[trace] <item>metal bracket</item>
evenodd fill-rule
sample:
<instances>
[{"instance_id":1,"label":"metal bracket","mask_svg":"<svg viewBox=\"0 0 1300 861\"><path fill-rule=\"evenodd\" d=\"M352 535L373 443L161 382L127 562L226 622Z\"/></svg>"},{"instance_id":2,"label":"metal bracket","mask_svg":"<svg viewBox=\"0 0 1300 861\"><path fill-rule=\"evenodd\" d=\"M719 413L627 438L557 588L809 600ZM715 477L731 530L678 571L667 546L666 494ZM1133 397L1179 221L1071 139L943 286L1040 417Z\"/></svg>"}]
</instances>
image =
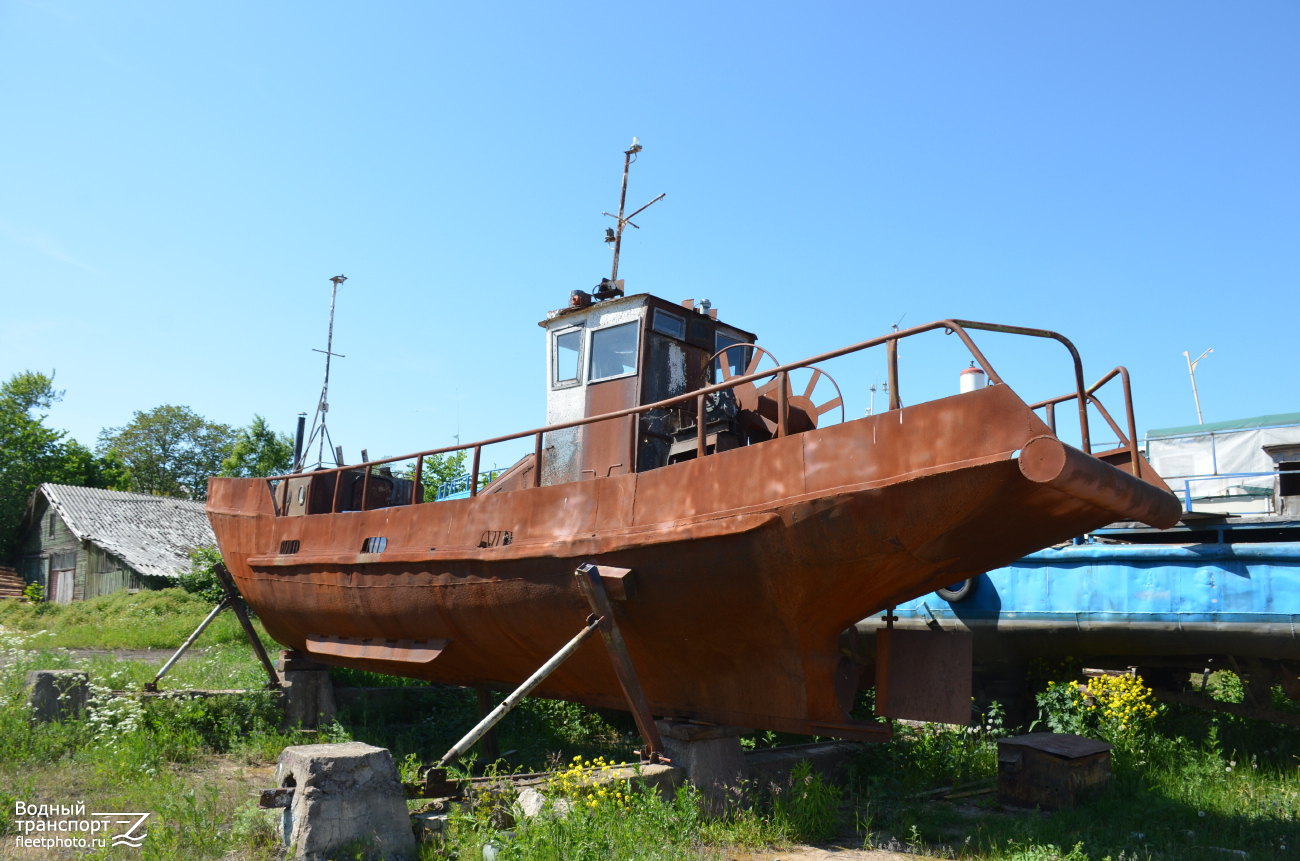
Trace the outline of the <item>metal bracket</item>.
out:
<instances>
[{"instance_id":1,"label":"metal bracket","mask_svg":"<svg viewBox=\"0 0 1300 861\"><path fill-rule=\"evenodd\" d=\"M663 755L663 743L613 613L613 608L605 588L602 574L624 581L631 572L627 569L620 569L583 562L575 572L580 586L595 615L601 617L598 624L619 681L645 745L643 750L639 752L642 763L669 762Z\"/></svg>"}]
</instances>

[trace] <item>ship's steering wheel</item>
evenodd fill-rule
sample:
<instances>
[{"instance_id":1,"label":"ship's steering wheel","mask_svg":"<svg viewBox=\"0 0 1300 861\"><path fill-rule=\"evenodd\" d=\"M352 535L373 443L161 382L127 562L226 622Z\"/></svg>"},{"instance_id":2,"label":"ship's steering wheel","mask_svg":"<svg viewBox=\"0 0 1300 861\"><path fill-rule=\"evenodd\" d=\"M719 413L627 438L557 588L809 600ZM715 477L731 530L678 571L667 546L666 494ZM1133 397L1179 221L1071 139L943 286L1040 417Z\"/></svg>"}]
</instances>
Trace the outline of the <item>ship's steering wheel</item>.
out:
<instances>
[{"instance_id":1,"label":"ship's steering wheel","mask_svg":"<svg viewBox=\"0 0 1300 861\"><path fill-rule=\"evenodd\" d=\"M775 437L778 427L778 377L774 373L769 379L746 382L732 388L738 407L737 420L748 442L757 442ZM816 429L822 416L837 406L841 409L840 422L845 420L842 395L831 375L813 366L809 380L801 395L791 394L787 396L787 429L791 434ZM750 376L761 372L760 365L765 357L778 367L781 362L769 351L755 344L740 344L729 346L715 353L709 363L718 362L723 383L737 376ZM741 373L734 373L726 354L734 350L751 351L750 359ZM835 397L820 404L816 402L816 388L823 378L829 381L835 390Z\"/></svg>"}]
</instances>

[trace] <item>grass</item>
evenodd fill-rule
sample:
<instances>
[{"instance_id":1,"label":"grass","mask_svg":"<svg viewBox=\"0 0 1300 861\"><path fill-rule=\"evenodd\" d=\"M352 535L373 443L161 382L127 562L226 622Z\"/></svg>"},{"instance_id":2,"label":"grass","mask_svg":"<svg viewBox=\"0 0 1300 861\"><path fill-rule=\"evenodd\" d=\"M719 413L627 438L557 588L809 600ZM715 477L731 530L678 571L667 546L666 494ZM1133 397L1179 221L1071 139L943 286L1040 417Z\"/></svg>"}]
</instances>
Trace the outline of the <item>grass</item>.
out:
<instances>
[{"instance_id":1,"label":"grass","mask_svg":"<svg viewBox=\"0 0 1300 861\"><path fill-rule=\"evenodd\" d=\"M896 724L893 742L868 746L849 764L845 785L834 787L804 768L783 787L748 787L720 817L702 816L698 794L688 787L672 798L638 790L605 797L572 782L552 787L549 797L571 802L567 815L544 815L522 827L511 812L509 791L498 789L452 821L446 846L422 845L423 861L478 861L488 843L505 859L668 861L739 857L749 851L829 838L842 846L888 847L933 857L1021 861L1233 858L1288 859L1300 853L1300 730L1167 705L1115 742L1113 788L1074 810L1047 813L1002 809L991 792L996 774L996 739L1003 730L997 713L970 729ZM15 802L64 804L84 799L89 808L150 811L149 839L134 854L146 859L268 859L277 857L275 815L254 808L254 791L271 785L273 760L286 745L355 739L390 748L398 762L433 761L478 720L474 692L450 687L405 691L408 681L347 670L331 670L338 685L395 688L381 699L362 699L317 734L282 730L278 702L263 692L232 698L142 700L103 697L104 689L135 689L154 676L156 662L69 653L70 648L173 648L209 609L178 590L103 598L38 613L33 606L0 601L0 835L12 827ZM547 700L527 700L499 726L501 750L514 752L494 769L534 771L579 759L626 760L637 738L628 716ZM236 628L209 639L205 651L176 665L164 688L259 688L265 679ZM28 669L84 668L98 689L89 714L54 724L31 724L24 702L23 681ZM1243 696L1238 678L1222 671L1211 678L1209 694L1230 701ZM749 748L808 740L765 733L744 739ZM954 786L976 794L947 800L932 790ZM125 851L110 849L75 857L117 858ZM858 704L862 716L872 711L868 694ZM1276 707L1295 708L1275 693Z\"/></svg>"},{"instance_id":2,"label":"grass","mask_svg":"<svg viewBox=\"0 0 1300 861\"><path fill-rule=\"evenodd\" d=\"M1246 852L1251 859L1295 857L1300 850L1300 731L1290 728L1175 706L1158 708L1156 717L1133 732L1108 738L1114 743L1112 788L1078 808L1050 813L1003 810L992 792L949 802L920 794L929 789L966 783L994 786L998 724L971 729L897 727L893 743L868 747L852 766L848 790L861 835L866 842L924 849L940 857L991 858L1148 859L1224 859L1226 850ZM1237 677L1220 673L1218 694L1228 699L1241 691Z\"/></svg>"},{"instance_id":3,"label":"grass","mask_svg":"<svg viewBox=\"0 0 1300 861\"><path fill-rule=\"evenodd\" d=\"M0 599L0 627L25 635L28 649L176 649L213 608L213 603L177 588L144 590L132 595L124 590L109 595L63 605L51 603L23 603ZM224 611L206 630L199 645L247 643L234 613ZM254 622L261 638L270 648L277 648L258 624Z\"/></svg>"}]
</instances>

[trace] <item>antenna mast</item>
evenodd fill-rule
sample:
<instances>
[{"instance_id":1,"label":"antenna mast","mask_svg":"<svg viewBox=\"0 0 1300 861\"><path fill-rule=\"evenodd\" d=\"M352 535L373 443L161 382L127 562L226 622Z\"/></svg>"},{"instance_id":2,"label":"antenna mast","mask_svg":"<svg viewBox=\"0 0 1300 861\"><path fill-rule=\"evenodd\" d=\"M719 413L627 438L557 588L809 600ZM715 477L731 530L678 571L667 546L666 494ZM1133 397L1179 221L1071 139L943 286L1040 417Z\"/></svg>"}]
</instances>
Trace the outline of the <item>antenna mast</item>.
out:
<instances>
[{"instance_id":1,"label":"antenna mast","mask_svg":"<svg viewBox=\"0 0 1300 861\"><path fill-rule=\"evenodd\" d=\"M331 295L330 312L327 341L327 349L323 351L312 347L314 352L323 352L326 357L324 379L321 395L313 421L311 434L303 448L303 462L294 464L294 472L302 471L312 442L318 439L318 457L317 468L323 468L323 456L326 442L329 441L331 453L335 455L335 466L343 466L327 430L328 392L331 358L335 356L342 358L346 356L332 353L332 338L337 292L340 285L347 280L346 276L338 275L330 279L333 284Z\"/></svg>"},{"instance_id":2,"label":"antenna mast","mask_svg":"<svg viewBox=\"0 0 1300 861\"><path fill-rule=\"evenodd\" d=\"M618 214L603 212L603 215L616 218L617 228L607 228L605 234L605 242L613 247L613 259L611 277L602 279L593 296L602 300L624 295L623 282L618 279L618 267L621 248L621 237L626 225L641 229L629 220L665 197L666 193L661 194L643 206L626 216L624 214L630 164L634 162L634 157L643 148L638 138L634 137L631 146L625 152L625 161Z\"/></svg>"}]
</instances>

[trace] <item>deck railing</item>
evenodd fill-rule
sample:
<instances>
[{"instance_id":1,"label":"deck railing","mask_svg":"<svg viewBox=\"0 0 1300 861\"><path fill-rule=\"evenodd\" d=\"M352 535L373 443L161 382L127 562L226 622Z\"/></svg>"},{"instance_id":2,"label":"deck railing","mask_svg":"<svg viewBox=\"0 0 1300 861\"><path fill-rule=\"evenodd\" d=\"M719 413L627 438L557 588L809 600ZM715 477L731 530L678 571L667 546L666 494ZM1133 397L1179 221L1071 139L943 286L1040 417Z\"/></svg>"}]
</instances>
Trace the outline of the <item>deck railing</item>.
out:
<instances>
[{"instance_id":1,"label":"deck railing","mask_svg":"<svg viewBox=\"0 0 1300 861\"><path fill-rule=\"evenodd\" d=\"M708 395L775 376L777 381L777 438L786 436L789 392L788 376L791 371L886 344L891 410L901 408L898 385L898 341L938 329L958 336L987 376L990 386L1005 383L970 337L967 329L1051 339L1064 344L1072 359L1076 392L1033 405L1033 410L1045 406L1049 411L1049 424L1055 434L1054 404L1077 399L1082 451L1091 453L1087 403L1094 403L1121 439L1127 439L1133 458L1134 475L1140 474L1127 370L1121 367L1111 371L1090 389L1085 389L1081 358L1070 340L1053 331L964 320L948 319L903 329L829 352L729 380L657 402L469 443L437 448L406 455L384 458L353 466L341 466L304 473L266 478L274 500L275 482L295 477L307 477L309 482L318 477L364 469L361 510L366 510L371 472L375 467L415 459L414 482L419 489L424 457L472 450L470 497L478 495L481 451L486 446L534 436L533 487L541 485L544 434L692 403L698 415L704 415L704 401ZM1118 374L1123 377L1130 434L1125 437L1092 393ZM707 455L705 421L698 421L697 456ZM343 481L335 479L331 512L338 512ZM412 493L411 505L423 502L421 493ZM629 446L635 448L636 434L631 434Z\"/></svg>"}]
</instances>

